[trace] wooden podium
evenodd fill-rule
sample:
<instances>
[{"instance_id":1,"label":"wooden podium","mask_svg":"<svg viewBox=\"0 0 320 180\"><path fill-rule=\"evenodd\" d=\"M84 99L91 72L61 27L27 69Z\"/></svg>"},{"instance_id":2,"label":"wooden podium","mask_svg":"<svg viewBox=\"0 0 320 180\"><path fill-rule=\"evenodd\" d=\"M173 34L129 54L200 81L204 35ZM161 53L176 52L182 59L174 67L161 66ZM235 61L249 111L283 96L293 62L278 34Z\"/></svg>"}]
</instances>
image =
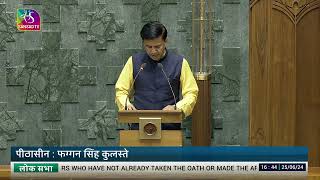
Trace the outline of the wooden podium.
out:
<instances>
[{"instance_id":1,"label":"wooden podium","mask_svg":"<svg viewBox=\"0 0 320 180\"><path fill-rule=\"evenodd\" d=\"M183 118L182 112L179 110L172 110L168 111L160 110L141 110L129 111L123 110L118 112L118 121L122 123L139 123L139 130L120 130L120 138L119 145L122 146L183 146L183 135L182 130L161 130L161 123L181 123Z\"/></svg>"}]
</instances>

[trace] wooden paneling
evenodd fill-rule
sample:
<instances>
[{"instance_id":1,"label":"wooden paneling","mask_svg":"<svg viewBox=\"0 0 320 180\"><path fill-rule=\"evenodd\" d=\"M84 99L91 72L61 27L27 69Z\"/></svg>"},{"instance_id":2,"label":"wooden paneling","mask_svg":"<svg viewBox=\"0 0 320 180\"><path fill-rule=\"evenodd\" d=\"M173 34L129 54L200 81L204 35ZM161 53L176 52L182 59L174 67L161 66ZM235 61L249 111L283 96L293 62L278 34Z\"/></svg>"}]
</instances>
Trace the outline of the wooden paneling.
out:
<instances>
[{"instance_id":1,"label":"wooden paneling","mask_svg":"<svg viewBox=\"0 0 320 180\"><path fill-rule=\"evenodd\" d=\"M250 96L249 102L250 110L250 115L251 119L255 119L254 123L250 123L249 141L250 141L252 145L271 145L271 131L268 110L269 99L268 90L268 80L269 60L268 62L269 54L269 49L267 48L269 43L268 38L268 27L269 13L267 8L270 3L269 1L255 1L254 6L254 8L251 8L250 25L250 41L249 45L250 51L250 60L249 64L250 70L249 88Z\"/></svg>"},{"instance_id":2,"label":"wooden paneling","mask_svg":"<svg viewBox=\"0 0 320 180\"><path fill-rule=\"evenodd\" d=\"M295 108L295 41L295 26L287 15L281 11L273 8L271 14L272 14L271 35L271 40L272 44L270 45L271 53L270 64L271 62L270 71L270 94L268 98L270 98L269 106L270 106L269 119L272 123L272 145L293 145L294 143Z\"/></svg>"},{"instance_id":3,"label":"wooden paneling","mask_svg":"<svg viewBox=\"0 0 320 180\"><path fill-rule=\"evenodd\" d=\"M250 5L250 75L249 79L250 83L250 145L291 145L308 146L309 150L309 166L320 166L320 66L320 0L251 0Z\"/></svg>"},{"instance_id":4,"label":"wooden paneling","mask_svg":"<svg viewBox=\"0 0 320 180\"><path fill-rule=\"evenodd\" d=\"M315 180L319 180L320 178L320 167L310 167L308 171L308 180L312 180L310 179Z\"/></svg>"},{"instance_id":5,"label":"wooden paneling","mask_svg":"<svg viewBox=\"0 0 320 180\"><path fill-rule=\"evenodd\" d=\"M311 159L310 163L314 166L320 166L320 10L319 5L314 9L305 14L303 18L298 22L297 27L297 100L297 110L296 114L297 118L296 134L295 139L297 145L309 146L309 158Z\"/></svg>"}]
</instances>

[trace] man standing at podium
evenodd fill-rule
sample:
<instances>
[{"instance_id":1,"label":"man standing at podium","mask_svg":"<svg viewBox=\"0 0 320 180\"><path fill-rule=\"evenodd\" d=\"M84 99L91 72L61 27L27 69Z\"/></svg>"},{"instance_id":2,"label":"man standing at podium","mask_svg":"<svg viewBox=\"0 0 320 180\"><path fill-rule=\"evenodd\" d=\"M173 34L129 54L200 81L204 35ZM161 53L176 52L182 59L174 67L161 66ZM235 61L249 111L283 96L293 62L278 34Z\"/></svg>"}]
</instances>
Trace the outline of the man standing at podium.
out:
<instances>
[{"instance_id":1,"label":"man standing at podium","mask_svg":"<svg viewBox=\"0 0 320 180\"><path fill-rule=\"evenodd\" d=\"M129 58L122 71L115 86L116 97L115 98L119 110L172 110L176 109L182 111L185 117L189 116L191 114L197 99L198 92L198 88L192 72L186 59L181 56L169 51L166 49L167 37L167 30L164 25L158 22L150 22L144 25L140 33L143 42L144 52L135 54L130 57ZM163 130L180 130L180 123L165 123L161 125ZM134 100L131 104L129 94L134 90ZM131 124L130 129L137 129L139 128L138 124ZM183 99L179 99L181 95Z\"/></svg>"}]
</instances>

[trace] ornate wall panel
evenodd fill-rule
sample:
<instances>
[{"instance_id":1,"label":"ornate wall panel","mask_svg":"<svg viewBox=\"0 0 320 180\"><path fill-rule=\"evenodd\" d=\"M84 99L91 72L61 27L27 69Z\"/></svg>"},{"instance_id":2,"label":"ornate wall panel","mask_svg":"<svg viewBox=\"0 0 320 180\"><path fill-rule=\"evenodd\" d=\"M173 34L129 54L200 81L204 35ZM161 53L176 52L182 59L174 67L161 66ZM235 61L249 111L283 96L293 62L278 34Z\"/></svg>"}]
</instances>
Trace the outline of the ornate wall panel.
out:
<instances>
[{"instance_id":1,"label":"ornate wall panel","mask_svg":"<svg viewBox=\"0 0 320 180\"><path fill-rule=\"evenodd\" d=\"M319 50L320 42L320 2L314 3L305 10L305 15L301 18L297 24L297 49L296 53L297 57L296 61L297 65L296 67L297 75L297 87L296 122L295 132L296 131L295 141L297 145L309 146L309 156L312 160L311 162L313 166L320 166L319 158L320 160L320 144L318 140L320 139L320 124L319 120L320 116L320 70L319 72L320 64L320 54Z\"/></svg>"},{"instance_id":2,"label":"ornate wall panel","mask_svg":"<svg viewBox=\"0 0 320 180\"><path fill-rule=\"evenodd\" d=\"M252 0L250 3L250 33L251 31L250 41L250 144L257 145L296 145L309 147L309 162L310 166L319 166L319 150L320 146L319 139L319 132L320 128L319 119L320 115L319 96L320 88L319 73L316 69L320 69L320 55L319 51L320 41L320 0L275 0L271 1L261 0ZM268 141L264 141L262 137L267 137ZM264 19L264 21L257 21L257 19ZM262 58L264 63L262 65L261 60ZM260 79L256 77L265 77ZM260 90L259 87L265 88ZM265 71L266 76L263 76Z\"/></svg>"}]
</instances>

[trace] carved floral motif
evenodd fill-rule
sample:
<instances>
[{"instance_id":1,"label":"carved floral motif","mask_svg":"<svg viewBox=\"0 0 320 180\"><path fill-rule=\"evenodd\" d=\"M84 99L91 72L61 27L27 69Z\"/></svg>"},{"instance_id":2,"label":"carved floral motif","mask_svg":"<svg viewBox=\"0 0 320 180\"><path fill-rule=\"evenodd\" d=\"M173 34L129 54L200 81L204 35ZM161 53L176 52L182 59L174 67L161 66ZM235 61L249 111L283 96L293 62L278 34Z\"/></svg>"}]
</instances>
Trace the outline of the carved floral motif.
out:
<instances>
[{"instance_id":1,"label":"carved floral motif","mask_svg":"<svg viewBox=\"0 0 320 180\"><path fill-rule=\"evenodd\" d=\"M291 12L296 16L306 5L308 1L309 0L281 0L281 3L285 5L287 7L288 7Z\"/></svg>"},{"instance_id":2,"label":"carved floral motif","mask_svg":"<svg viewBox=\"0 0 320 180\"><path fill-rule=\"evenodd\" d=\"M296 25L302 17L309 11L313 9L318 6L319 6L320 0L274 0L273 3L273 8L275 8L287 14Z\"/></svg>"}]
</instances>

